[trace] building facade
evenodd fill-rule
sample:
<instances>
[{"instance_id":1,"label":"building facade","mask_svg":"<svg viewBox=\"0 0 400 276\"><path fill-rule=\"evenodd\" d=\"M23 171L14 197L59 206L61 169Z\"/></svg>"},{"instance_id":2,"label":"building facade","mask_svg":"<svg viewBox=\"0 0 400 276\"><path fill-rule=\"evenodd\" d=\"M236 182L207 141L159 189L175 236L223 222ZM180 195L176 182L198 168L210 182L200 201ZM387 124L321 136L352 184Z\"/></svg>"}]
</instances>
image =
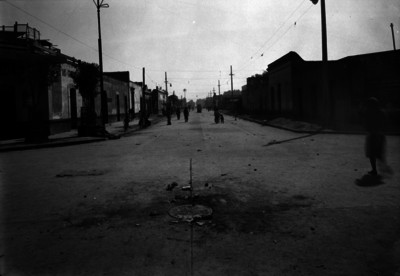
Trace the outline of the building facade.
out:
<instances>
[{"instance_id":1,"label":"building facade","mask_svg":"<svg viewBox=\"0 0 400 276\"><path fill-rule=\"evenodd\" d=\"M360 108L367 97L376 97L381 103L388 117L388 129L397 129L400 124L399 116L400 112L400 82L398 77L400 73L400 51L389 51L346 57L342 59L328 62L328 73L327 82L328 92L325 97L323 91L322 61L305 61L296 52L290 52L277 60L268 65L267 72L262 75L253 76L247 79L246 90L242 92L243 107L246 113L253 114L259 114L270 118L281 116L323 124L323 119L326 113L329 113L329 125L337 129L348 130L361 127Z\"/></svg>"}]
</instances>

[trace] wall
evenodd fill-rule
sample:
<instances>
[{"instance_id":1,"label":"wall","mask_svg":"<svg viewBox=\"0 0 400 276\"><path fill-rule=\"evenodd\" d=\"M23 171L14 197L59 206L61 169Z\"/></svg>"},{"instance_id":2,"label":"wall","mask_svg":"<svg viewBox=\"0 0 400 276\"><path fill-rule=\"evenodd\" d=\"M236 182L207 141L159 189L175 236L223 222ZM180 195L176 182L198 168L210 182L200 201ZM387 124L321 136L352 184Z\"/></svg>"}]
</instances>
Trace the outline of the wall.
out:
<instances>
[{"instance_id":1,"label":"wall","mask_svg":"<svg viewBox=\"0 0 400 276\"><path fill-rule=\"evenodd\" d=\"M130 111L125 110L125 99L128 106L129 102L129 82L122 81L118 79L105 75L104 76L104 89L107 95L108 101L107 107L108 111L109 118L109 122L122 120L124 115Z\"/></svg>"},{"instance_id":2,"label":"wall","mask_svg":"<svg viewBox=\"0 0 400 276\"><path fill-rule=\"evenodd\" d=\"M142 85L141 83L133 82L131 80L130 85L131 96L133 95L134 102L132 107L132 101L130 106L131 110L132 108L134 109L134 113L137 114L140 112L140 99L142 95Z\"/></svg>"}]
</instances>

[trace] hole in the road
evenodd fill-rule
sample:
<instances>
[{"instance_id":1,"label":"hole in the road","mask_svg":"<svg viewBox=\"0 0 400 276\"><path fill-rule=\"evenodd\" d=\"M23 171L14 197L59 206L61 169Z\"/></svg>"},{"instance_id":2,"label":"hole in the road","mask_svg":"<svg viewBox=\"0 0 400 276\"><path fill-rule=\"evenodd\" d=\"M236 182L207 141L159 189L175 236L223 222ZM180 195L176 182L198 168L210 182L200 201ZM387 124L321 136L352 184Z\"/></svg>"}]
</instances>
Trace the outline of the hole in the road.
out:
<instances>
[{"instance_id":1,"label":"hole in the road","mask_svg":"<svg viewBox=\"0 0 400 276\"><path fill-rule=\"evenodd\" d=\"M211 208L203 205L197 205L185 204L187 205L182 205L171 208L168 212L170 216L180 220L185 221L191 222L195 220L205 219L211 217L212 213L213 212Z\"/></svg>"}]
</instances>

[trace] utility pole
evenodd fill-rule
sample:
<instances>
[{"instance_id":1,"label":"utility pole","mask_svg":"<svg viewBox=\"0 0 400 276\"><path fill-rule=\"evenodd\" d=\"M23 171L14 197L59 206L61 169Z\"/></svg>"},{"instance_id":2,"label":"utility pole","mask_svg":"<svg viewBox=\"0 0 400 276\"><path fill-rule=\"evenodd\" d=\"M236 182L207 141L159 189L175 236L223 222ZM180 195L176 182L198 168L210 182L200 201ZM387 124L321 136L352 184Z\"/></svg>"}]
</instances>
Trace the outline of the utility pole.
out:
<instances>
[{"instance_id":1,"label":"utility pole","mask_svg":"<svg viewBox=\"0 0 400 276\"><path fill-rule=\"evenodd\" d=\"M231 84L231 95L233 99L233 76L232 69L232 65L230 66L230 70Z\"/></svg>"},{"instance_id":2,"label":"utility pole","mask_svg":"<svg viewBox=\"0 0 400 276\"><path fill-rule=\"evenodd\" d=\"M165 72L165 86L167 95L168 97L168 85L167 76L167 72Z\"/></svg>"},{"instance_id":3,"label":"utility pole","mask_svg":"<svg viewBox=\"0 0 400 276\"><path fill-rule=\"evenodd\" d=\"M106 108L107 102L106 96L104 91L103 74L102 50L101 30L100 17L100 8L107 8L110 6L107 4L103 4L104 0L96 0L98 1L93 0L94 4L95 4L97 9L98 25L98 46L99 56L100 78L100 85L101 107L101 122L104 127L108 120L108 116Z\"/></svg>"},{"instance_id":4,"label":"utility pole","mask_svg":"<svg viewBox=\"0 0 400 276\"><path fill-rule=\"evenodd\" d=\"M321 21L322 43L322 87L323 107L322 105L323 112L320 114L323 114L323 124L326 126L330 124L333 117L333 112L331 104L331 98L329 86L329 73L328 62L327 39L326 16L325 4L325 0L321 0ZM310 0L315 6L318 2L318 0Z\"/></svg>"},{"instance_id":5,"label":"utility pole","mask_svg":"<svg viewBox=\"0 0 400 276\"><path fill-rule=\"evenodd\" d=\"M218 80L218 95L220 95L220 80Z\"/></svg>"},{"instance_id":6,"label":"utility pole","mask_svg":"<svg viewBox=\"0 0 400 276\"><path fill-rule=\"evenodd\" d=\"M146 106L146 94L145 75L145 69L143 66L142 71L142 97L141 102L140 121L140 125L141 127L145 127L146 125L147 115Z\"/></svg>"},{"instance_id":7,"label":"utility pole","mask_svg":"<svg viewBox=\"0 0 400 276\"><path fill-rule=\"evenodd\" d=\"M327 62L328 61L327 42L327 36L326 19L325 0L321 0L321 14L322 40L322 53L323 61Z\"/></svg>"},{"instance_id":8,"label":"utility pole","mask_svg":"<svg viewBox=\"0 0 400 276\"><path fill-rule=\"evenodd\" d=\"M393 46L394 50L396 51L395 39L393 27L393 23L390 24L392 34Z\"/></svg>"}]
</instances>

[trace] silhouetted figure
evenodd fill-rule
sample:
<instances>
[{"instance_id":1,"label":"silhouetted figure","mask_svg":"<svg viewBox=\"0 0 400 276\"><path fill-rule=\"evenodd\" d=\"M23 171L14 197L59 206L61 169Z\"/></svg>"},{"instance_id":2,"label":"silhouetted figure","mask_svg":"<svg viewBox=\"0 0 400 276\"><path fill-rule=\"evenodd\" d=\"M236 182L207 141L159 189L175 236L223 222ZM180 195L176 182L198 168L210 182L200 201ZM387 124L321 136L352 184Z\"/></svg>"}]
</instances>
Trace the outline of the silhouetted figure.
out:
<instances>
[{"instance_id":1,"label":"silhouetted figure","mask_svg":"<svg viewBox=\"0 0 400 276\"><path fill-rule=\"evenodd\" d=\"M220 113L220 120L223 125L224 122L224 117L222 113Z\"/></svg>"},{"instance_id":2,"label":"silhouetted figure","mask_svg":"<svg viewBox=\"0 0 400 276\"><path fill-rule=\"evenodd\" d=\"M183 112L184 114L185 123L186 122L188 122L189 115L189 111L187 107L185 107Z\"/></svg>"},{"instance_id":3,"label":"silhouetted figure","mask_svg":"<svg viewBox=\"0 0 400 276\"><path fill-rule=\"evenodd\" d=\"M214 120L216 124L218 124L220 119L220 114L217 108L215 108L214 111Z\"/></svg>"},{"instance_id":4,"label":"silhouetted figure","mask_svg":"<svg viewBox=\"0 0 400 276\"><path fill-rule=\"evenodd\" d=\"M180 116L181 112L180 107L177 107L176 111L177 119L178 120L180 120Z\"/></svg>"},{"instance_id":5,"label":"silhouetted figure","mask_svg":"<svg viewBox=\"0 0 400 276\"><path fill-rule=\"evenodd\" d=\"M391 174L391 168L386 164L385 155L386 138L383 132L383 128L385 123L385 115L379 105L379 101L375 98L371 97L372 98L367 99L363 112L364 122L367 133L365 145L365 149L366 157L369 158L372 170L367 173L370 175L378 176L377 163L377 159L380 163L380 170L384 173Z\"/></svg>"}]
</instances>

